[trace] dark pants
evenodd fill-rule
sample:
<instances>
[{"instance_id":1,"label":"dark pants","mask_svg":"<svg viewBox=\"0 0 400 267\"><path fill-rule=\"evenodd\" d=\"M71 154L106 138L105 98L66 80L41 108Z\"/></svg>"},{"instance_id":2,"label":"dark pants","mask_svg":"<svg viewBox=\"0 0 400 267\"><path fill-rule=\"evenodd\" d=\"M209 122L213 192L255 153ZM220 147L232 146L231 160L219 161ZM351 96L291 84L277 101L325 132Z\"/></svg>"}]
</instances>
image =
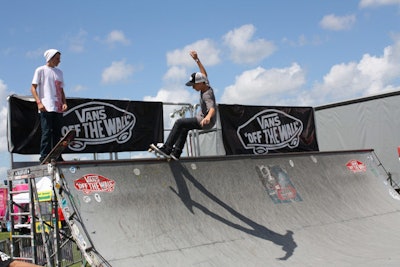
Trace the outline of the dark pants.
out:
<instances>
[{"instance_id":1,"label":"dark pants","mask_svg":"<svg viewBox=\"0 0 400 267\"><path fill-rule=\"evenodd\" d=\"M40 112L41 131L42 133L41 137L40 154L40 162L48 155L51 150L57 143L61 138L61 129L63 125L62 120L63 122L63 114L55 112Z\"/></svg>"},{"instance_id":2,"label":"dark pants","mask_svg":"<svg viewBox=\"0 0 400 267\"><path fill-rule=\"evenodd\" d=\"M189 131L195 129L200 129L202 128L199 123L198 124L197 118L181 118L176 121L164 145L169 149L172 149L176 151L180 154L181 153L186 141L187 137Z\"/></svg>"}]
</instances>

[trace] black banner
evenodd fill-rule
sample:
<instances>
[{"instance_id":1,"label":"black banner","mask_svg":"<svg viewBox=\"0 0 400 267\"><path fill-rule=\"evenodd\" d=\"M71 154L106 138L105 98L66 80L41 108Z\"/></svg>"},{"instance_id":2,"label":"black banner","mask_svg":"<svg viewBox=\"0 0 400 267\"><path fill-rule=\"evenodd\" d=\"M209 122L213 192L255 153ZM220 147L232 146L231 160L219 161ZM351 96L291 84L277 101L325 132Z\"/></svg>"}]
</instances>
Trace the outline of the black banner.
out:
<instances>
[{"instance_id":1,"label":"black banner","mask_svg":"<svg viewBox=\"0 0 400 267\"><path fill-rule=\"evenodd\" d=\"M310 151L319 151L316 134L314 118L314 110L310 107L277 107L255 106L229 105L219 104L218 108L222 128L223 142L227 155L242 154L259 154Z\"/></svg>"},{"instance_id":2,"label":"black banner","mask_svg":"<svg viewBox=\"0 0 400 267\"><path fill-rule=\"evenodd\" d=\"M163 108L161 102L126 101L114 100L92 99L74 98L67 98L68 109L64 114L64 126L62 129L62 136L70 129L76 129L76 137L74 141L63 153L90 153L136 151L146 151L151 143L156 143L163 142ZM40 140L41 132L39 115L37 111L37 106L33 98L9 96L8 133L8 146L9 152L23 154L39 154L40 148Z\"/></svg>"}]
</instances>

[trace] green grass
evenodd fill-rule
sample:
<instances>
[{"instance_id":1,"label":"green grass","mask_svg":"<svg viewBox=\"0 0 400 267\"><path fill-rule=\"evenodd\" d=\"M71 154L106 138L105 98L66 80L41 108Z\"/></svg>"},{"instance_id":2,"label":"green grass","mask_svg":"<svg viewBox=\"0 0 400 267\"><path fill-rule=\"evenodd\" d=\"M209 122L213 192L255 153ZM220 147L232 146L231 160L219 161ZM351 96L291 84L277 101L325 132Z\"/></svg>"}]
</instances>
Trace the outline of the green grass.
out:
<instances>
[{"instance_id":1,"label":"green grass","mask_svg":"<svg viewBox=\"0 0 400 267\"><path fill-rule=\"evenodd\" d=\"M0 232L0 241L9 239L10 237L10 233L8 232Z\"/></svg>"}]
</instances>

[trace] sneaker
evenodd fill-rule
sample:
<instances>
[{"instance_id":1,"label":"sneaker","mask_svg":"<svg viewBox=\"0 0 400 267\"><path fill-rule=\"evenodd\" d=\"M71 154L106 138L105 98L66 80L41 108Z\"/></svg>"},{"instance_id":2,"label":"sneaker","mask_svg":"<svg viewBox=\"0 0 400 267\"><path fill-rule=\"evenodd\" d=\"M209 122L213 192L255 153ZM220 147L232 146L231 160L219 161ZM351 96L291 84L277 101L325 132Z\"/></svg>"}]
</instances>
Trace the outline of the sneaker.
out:
<instances>
[{"instance_id":1,"label":"sneaker","mask_svg":"<svg viewBox=\"0 0 400 267\"><path fill-rule=\"evenodd\" d=\"M174 160L178 160L180 158L182 151L181 149L174 149L170 155L171 155L171 156Z\"/></svg>"},{"instance_id":2,"label":"sneaker","mask_svg":"<svg viewBox=\"0 0 400 267\"><path fill-rule=\"evenodd\" d=\"M178 161L179 159L180 158L172 154L170 156L173 160Z\"/></svg>"},{"instance_id":3,"label":"sneaker","mask_svg":"<svg viewBox=\"0 0 400 267\"><path fill-rule=\"evenodd\" d=\"M164 145L161 147L159 147L160 150L167 155L170 155L172 151L172 149L168 148L168 147Z\"/></svg>"}]
</instances>

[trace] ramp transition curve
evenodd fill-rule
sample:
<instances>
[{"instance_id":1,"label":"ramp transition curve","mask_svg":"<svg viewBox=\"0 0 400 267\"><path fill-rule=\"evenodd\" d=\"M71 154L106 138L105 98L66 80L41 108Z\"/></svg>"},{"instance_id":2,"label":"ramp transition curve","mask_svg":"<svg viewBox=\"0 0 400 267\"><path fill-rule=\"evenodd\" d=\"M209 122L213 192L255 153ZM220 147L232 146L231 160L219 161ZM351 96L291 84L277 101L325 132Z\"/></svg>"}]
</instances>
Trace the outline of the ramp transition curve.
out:
<instances>
[{"instance_id":1,"label":"ramp transition curve","mask_svg":"<svg viewBox=\"0 0 400 267\"><path fill-rule=\"evenodd\" d=\"M318 153L286 154L262 156L244 156L189 159L168 162L156 159L104 162L67 162L57 165L63 186L58 197L65 216L72 227L75 238L95 266L131 267L136 266L398 266L400 262L399 244L400 238L400 197L386 182L386 176L372 150Z\"/></svg>"}]
</instances>

